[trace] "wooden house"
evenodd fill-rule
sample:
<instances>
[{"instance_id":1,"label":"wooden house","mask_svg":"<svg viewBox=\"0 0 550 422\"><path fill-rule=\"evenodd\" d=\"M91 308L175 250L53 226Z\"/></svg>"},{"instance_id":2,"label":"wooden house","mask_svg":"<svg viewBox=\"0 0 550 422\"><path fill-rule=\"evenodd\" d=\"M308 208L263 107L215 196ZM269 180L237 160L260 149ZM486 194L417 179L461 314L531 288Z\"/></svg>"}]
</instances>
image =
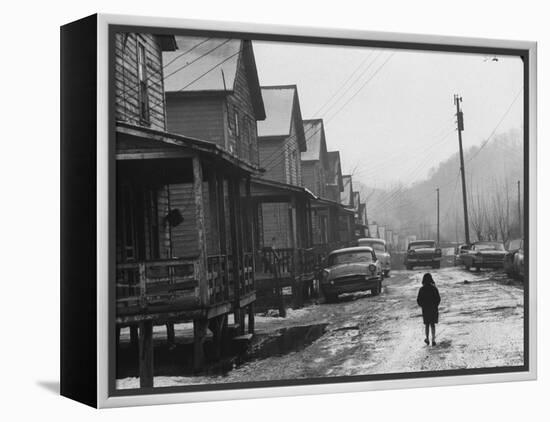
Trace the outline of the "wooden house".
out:
<instances>
[{"instance_id":1,"label":"wooden house","mask_svg":"<svg viewBox=\"0 0 550 422\"><path fill-rule=\"evenodd\" d=\"M307 145L307 150L301 153L302 181L304 186L314 193L316 196L326 198L326 170L328 167L328 154L324 127L322 119L313 119L311 120L304 120L304 129Z\"/></svg>"},{"instance_id":2,"label":"wooden house","mask_svg":"<svg viewBox=\"0 0 550 422\"><path fill-rule=\"evenodd\" d=\"M193 320L194 368L200 368L204 358L203 346L208 328L213 332L214 356L219 355L222 341L228 328L228 315L233 311L236 332L244 333L245 313L248 313L248 331L254 331L254 227L247 223L252 219L250 211L250 177L258 171L257 160L246 159L227 149L225 144L167 132L165 124L170 118L164 106L163 85L163 53L172 52L177 46L174 38L147 34L117 34L114 75L117 85L115 108L117 118L116 125L116 317L117 327L139 327L140 386L153 387L153 325L166 324L169 339L174 336L173 323ZM264 108L258 103L260 113Z\"/></svg>"},{"instance_id":3,"label":"wooden house","mask_svg":"<svg viewBox=\"0 0 550 422\"><path fill-rule=\"evenodd\" d=\"M326 198L326 173L328 166L328 155L323 119L304 120L304 131L307 143L307 150L301 153L302 179L304 187L308 189L316 196L320 198ZM314 207L312 211L313 231L314 234L313 241L316 246L329 243L329 217L326 211L323 207Z\"/></svg>"},{"instance_id":4,"label":"wooden house","mask_svg":"<svg viewBox=\"0 0 550 422\"><path fill-rule=\"evenodd\" d=\"M365 217L364 213L366 208L364 206L365 204L361 203L360 192L355 190L353 193L353 199L354 221L354 226L355 238L360 238L365 237L368 231L368 228L365 221Z\"/></svg>"},{"instance_id":5,"label":"wooden house","mask_svg":"<svg viewBox=\"0 0 550 422\"><path fill-rule=\"evenodd\" d=\"M343 190L340 196L340 202L344 208L350 211L348 214L340 215L339 220L339 231L341 240L352 241L355 236L354 230L355 226L355 208L352 175L343 175L342 179L343 181Z\"/></svg>"},{"instance_id":6,"label":"wooden house","mask_svg":"<svg viewBox=\"0 0 550 422\"><path fill-rule=\"evenodd\" d=\"M339 151L328 151L328 162L326 178L326 198L332 201L340 203L340 196L344 189Z\"/></svg>"},{"instance_id":7,"label":"wooden house","mask_svg":"<svg viewBox=\"0 0 550 422\"><path fill-rule=\"evenodd\" d=\"M254 165L258 164L257 122L266 118L251 41L236 39L209 39L190 37L175 37L180 51L164 52L164 86L166 95L167 123L167 131L215 143L240 159Z\"/></svg>"},{"instance_id":8,"label":"wooden house","mask_svg":"<svg viewBox=\"0 0 550 422\"><path fill-rule=\"evenodd\" d=\"M295 85L286 85L284 86L270 86L261 88L266 114L266 119L258 123L258 138L260 161L260 165L264 171L262 178L268 180L278 182L278 190L284 184L295 186L302 186L302 179L300 154L306 150L306 142L297 89ZM295 247L295 240L302 245L306 244L306 239L293 239L292 227L297 224L292 219L291 203L287 200L280 202L266 201L259 205L262 221L261 246L274 245L278 248L288 248ZM291 187L289 191L294 191Z\"/></svg>"}]
</instances>

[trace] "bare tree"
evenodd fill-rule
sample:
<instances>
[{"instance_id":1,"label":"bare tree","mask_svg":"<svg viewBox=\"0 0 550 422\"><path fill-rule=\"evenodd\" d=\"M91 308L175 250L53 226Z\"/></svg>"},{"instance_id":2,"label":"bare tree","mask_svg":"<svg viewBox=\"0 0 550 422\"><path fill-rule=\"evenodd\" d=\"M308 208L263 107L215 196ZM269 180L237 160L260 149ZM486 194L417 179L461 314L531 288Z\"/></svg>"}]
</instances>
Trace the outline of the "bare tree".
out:
<instances>
[{"instance_id":1,"label":"bare tree","mask_svg":"<svg viewBox=\"0 0 550 422\"><path fill-rule=\"evenodd\" d=\"M479 188L475 187L475 193L473 186L470 190L469 207L470 213L469 211L470 224L474 231L477 239L480 241L485 240L485 234L487 219L487 214L485 200L484 196L479 192Z\"/></svg>"},{"instance_id":2,"label":"bare tree","mask_svg":"<svg viewBox=\"0 0 550 422\"><path fill-rule=\"evenodd\" d=\"M495 191L493 199L493 206L499 233L502 241L506 243L510 238L511 233L510 214L510 192L509 185L506 180L502 183L499 183L494 179Z\"/></svg>"}]
</instances>

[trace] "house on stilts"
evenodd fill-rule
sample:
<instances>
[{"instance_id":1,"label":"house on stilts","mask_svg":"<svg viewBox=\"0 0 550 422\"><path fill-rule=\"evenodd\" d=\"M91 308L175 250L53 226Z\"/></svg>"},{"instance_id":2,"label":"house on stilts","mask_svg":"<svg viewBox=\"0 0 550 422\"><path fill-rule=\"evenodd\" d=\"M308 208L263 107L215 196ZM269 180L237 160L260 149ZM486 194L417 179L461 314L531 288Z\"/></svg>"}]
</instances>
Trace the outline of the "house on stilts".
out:
<instances>
[{"instance_id":1,"label":"house on stilts","mask_svg":"<svg viewBox=\"0 0 550 422\"><path fill-rule=\"evenodd\" d=\"M210 40L183 57L182 52L204 40L137 33L117 33L115 37L115 82L116 194L117 198L116 227L116 315L117 331L126 326L138 337L140 387L153 387L153 325L166 325L168 341L174 341L174 323L193 321L193 368L199 371L205 359L204 345L208 329L212 332L212 358L219 358L222 340L229 329L238 334L254 331L254 226L247 223L252 219L250 204L251 177L259 171L255 122L265 117L250 41L236 40ZM202 59L200 69L192 66L193 55Z\"/></svg>"}]
</instances>

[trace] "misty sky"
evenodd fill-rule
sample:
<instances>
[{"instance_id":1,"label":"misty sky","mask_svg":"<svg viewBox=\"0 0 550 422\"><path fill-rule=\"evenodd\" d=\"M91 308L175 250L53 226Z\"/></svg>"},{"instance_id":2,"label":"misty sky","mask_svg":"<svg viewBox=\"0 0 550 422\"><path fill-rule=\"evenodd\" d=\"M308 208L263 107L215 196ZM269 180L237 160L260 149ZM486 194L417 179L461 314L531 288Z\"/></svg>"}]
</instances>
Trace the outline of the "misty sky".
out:
<instances>
[{"instance_id":1,"label":"misty sky","mask_svg":"<svg viewBox=\"0 0 550 422\"><path fill-rule=\"evenodd\" d=\"M254 41L255 56L261 85L297 84L303 118L324 118L328 146L329 150L340 150L345 173L354 173L354 178L374 187L386 188L400 181L408 184L426 177L428 170L457 151L458 145L454 114L453 93L462 94L465 125L463 139L465 148L482 143L494 130L508 110L496 133L504 132L512 128L521 128L523 124L522 62L519 57L498 57L498 61L483 55L310 45Z\"/></svg>"}]
</instances>

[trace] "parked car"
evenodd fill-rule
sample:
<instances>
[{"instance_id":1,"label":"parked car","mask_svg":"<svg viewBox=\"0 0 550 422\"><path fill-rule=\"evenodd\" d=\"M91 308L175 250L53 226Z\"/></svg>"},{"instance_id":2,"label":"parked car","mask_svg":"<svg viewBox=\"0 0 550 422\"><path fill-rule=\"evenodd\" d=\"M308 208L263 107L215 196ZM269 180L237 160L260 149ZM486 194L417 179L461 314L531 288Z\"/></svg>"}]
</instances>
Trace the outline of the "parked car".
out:
<instances>
[{"instance_id":1,"label":"parked car","mask_svg":"<svg viewBox=\"0 0 550 422\"><path fill-rule=\"evenodd\" d=\"M370 290L373 295L377 295L381 292L383 276L381 264L374 250L370 247L363 246L361 247L354 247L335 250L328 255L326 263L326 268L322 271L320 279L320 286L325 299L329 302L336 300L339 294L348 293L359 291Z\"/></svg>"},{"instance_id":2,"label":"parked car","mask_svg":"<svg viewBox=\"0 0 550 422\"><path fill-rule=\"evenodd\" d=\"M494 241L479 241L473 243L467 253L462 256L462 261L466 269L476 268L478 271L482 268L503 268L505 255L507 253L502 242Z\"/></svg>"},{"instance_id":3,"label":"parked car","mask_svg":"<svg viewBox=\"0 0 550 422\"><path fill-rule=\"evenodd\" d=\"M418 241L413 241L408 244L407 252L405 258L404 264L409 271L416 266L430 266L433 268L440 268L442 253L441 249L437 247L435 240L420 240Z\"/></svg>"},{"instance_id":4,"label":"parked car","mask_svg":"<svg viewBox=\"0 0 550 422\"><path fill-rule=\"evenodd\" d=\"M459 266L464 265L462 258L463 255L468 253L470 246L467 244L463 244L455 248L455 260L454 264L455 266Z\"/></svg>"},{"instance_id":5,"label":"parked car","mask_svg":"<svg viewBox=\"0 0 550 422\"><path fill-rule=\"evenodd\" d=\"M383 273L385 277L388 277L391 270L391 256L387 249L386 241L382 239L376 238L359 238L358 241L358 246L367 246L372 248L375 252L378 259L381 263Z\"/></svg>"},{"instance_id":6,"label":"parked car","mask_svg":"<svg viewBox=\"0 0 550 422\"><path fill-rule=\"evenodd\" d=\"M524 258L523 243L523 239L515 239L510 241L508 245L507 252L504 259L504 268L507 274L513 277L520 278L524 278Z\"/></svg>"}]
</instances>

